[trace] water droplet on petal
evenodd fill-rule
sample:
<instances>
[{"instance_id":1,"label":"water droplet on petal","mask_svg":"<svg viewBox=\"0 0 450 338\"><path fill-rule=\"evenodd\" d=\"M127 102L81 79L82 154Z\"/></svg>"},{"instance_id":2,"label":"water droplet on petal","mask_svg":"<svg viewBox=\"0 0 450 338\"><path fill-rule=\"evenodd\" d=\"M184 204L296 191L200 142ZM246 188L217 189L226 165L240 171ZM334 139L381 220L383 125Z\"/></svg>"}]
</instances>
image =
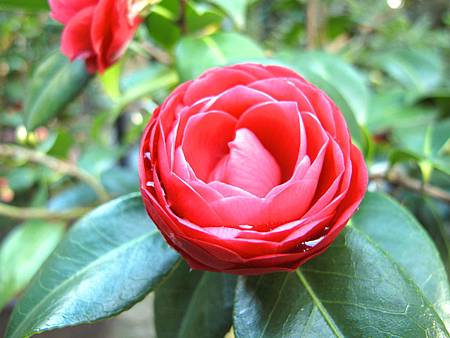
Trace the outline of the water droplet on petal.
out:
<instances>
[{"instance_id":1,"label":"water droplet on petal","mask_svg":"<svg viewBox=\"0 0 450 338\"><path fill-rule=\"evenodd\" d=\"M295 85L292 81L288 80L287 83L288 85L296 87L295 86Z\"/></svg>"},{"instance_id":2,"label":"water droplet on petal","mask_svg":"<svg viewBox=\"0 0 450 338\"><path fill-rule=\"evenodd\" d=\"M249 225L239 225L240 228L244 230L250 230L254 228L253 226Z\"/></svg>"},{"instance_id":3,"label":"water droplet on petal","mask_svg":"<svg viewBox=\"0 0 450 338\"><path fill-rule=\"evenodd\" d=\"M312 248L314 247L323 240L325 236L323 236L315 240L304 242L304 246L305 245L308 247Z\"/></svg>"},{"instance_id":4,"label":"water droplet on petal","mask_svg":"<svg viewBox=\"0 0 450 338\"><path fill-rule=\"evenodd\" d=\"M146 184L147 187L153 187L154 189L155 184L154 186L154 182L150 181L149 180Z\"/></svg>"},{"instance_id":5,"label":"water droplet on petal","mask_svg":"<svg viewBox=\"0 0 450 338\"><path fill-rule=\"evenodd\" d=\"M144 154L144 158L148 160L151 160L151 156L150 152L145 152Z\"/></svg>"}]
</instances>

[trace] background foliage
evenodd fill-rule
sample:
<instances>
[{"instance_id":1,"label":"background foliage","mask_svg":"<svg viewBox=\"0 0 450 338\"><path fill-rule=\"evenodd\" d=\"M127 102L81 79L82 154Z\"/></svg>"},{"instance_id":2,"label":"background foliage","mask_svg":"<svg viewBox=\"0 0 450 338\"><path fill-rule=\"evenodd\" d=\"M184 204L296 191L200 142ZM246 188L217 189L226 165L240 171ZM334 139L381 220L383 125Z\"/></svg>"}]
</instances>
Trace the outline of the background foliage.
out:
<instances>
[{"instance_id":1,"label":"background foliage","mask_svg":"<svg viewBox=\"0 0 450 338\"><path fill-rule=\"evenodd\" d=\"M42 0L0 1L0 309L10 309L19 295L29 288L17 306L6 337L18 337L110 317L132 306L160 284L155 301L156 328L160 337L222 336L229 331L233 315L235 332L238 337L272 337L303 332L305 336L383 336L387 333L413 337L445 333L450 299L447 278L450 268L450 7L446 0L423 1L283 0L188 0L183 7L178 0L161 0L151 7L125 57L102 76L88 76L81 61L71 64L58 52L61 26L49 19L47 2ZM370 190L390 194L397 202L378 194L369 194L359 212L332 249L295 273L244 279L223 275L197 272L191 273L153 232L135 194L118 199L83 217L87 212L106 201L138 191L136 155L139 139L151 112L178 83L197 76L207 68L243 61L278 63L292 67L331 96L343 111L354 139L364 152L371 175ZM423 331L432 319L436 324L435 331ZM148 258L149 248L158 254ZM380 323L376 328L369 328L371 322ZM73 306L60 312L69 302ZM359 264L348 263L359 258ZM350 310L353 303L359 310Z\"/></svg>"}]
</instances>

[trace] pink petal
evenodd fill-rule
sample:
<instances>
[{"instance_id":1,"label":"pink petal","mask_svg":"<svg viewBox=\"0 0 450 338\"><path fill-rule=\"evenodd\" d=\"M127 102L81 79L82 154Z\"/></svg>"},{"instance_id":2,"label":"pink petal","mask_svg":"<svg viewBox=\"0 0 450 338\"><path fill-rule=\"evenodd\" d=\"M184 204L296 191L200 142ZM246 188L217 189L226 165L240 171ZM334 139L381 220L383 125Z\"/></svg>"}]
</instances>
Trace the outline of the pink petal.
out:
<instances>
[{"instance_id":1,"label":"pink petal","mask_svg":"<svg viewBox=\"0 0 450 338\"><path fill-rule=\"evenodd\" d=\"M184 102L186 105L190 105L203 98L210 96L214 96L238 85L245 85L256 80L255 77L245 72L228 68L213 68L204 73L201 77L193 81L187 90L184 98Z\"/></svg>"},{"instance_id":2,"label":"pink petal","mask_svg":"<svg viewBox=\"0 0 450 338\"><path fill-rule=\"evenodd\" d=\"M299 110L309 112L314 112L314 108L309 100L301 90L297 87L293 81L282 78L272 78L270 79L262 80L252 83L249 87L263 92L269 95L274 99L280 101L284 101L297 102Z\"/></svg>"},{"instance_id":3,"label":"pink petal","mask_svg":"<svg viewBox=\"0 0 450 338\"><path fill-rule=\"evenodd\" d=\"M263 92L252 89L246 86L238 85L222 93L209 101L202 110L204 111L215 110L220 110L231 114L237 118L245 111L251 107L260 103L274 101L270 96Z\"/></svg>"},{"instance_id":4,"label":"pink petal","mask_svg":"<svg viewBox=\"0 0 450 338\"><path fill-rule=\"evenodd\" d=\"M240 118L237 125L236 129L246 128L252 131L257 137L262 144L273 156L280 167L282 174L282 182L290 178L293 172L299 156L301 134L300 130L301 126L299 114L296 103L284 102L269 102L254 106L246 111Z\"/></svg>"},{"instance_id":5,"label":"pink petal","mask_svg":"<svg viewBox=\"0 0 450 338\"><path fill-rule=\"evenodd\" d=\"M234 138L236 119L229 114L222 112L215 111L206 113L198 114L191 117L187 123L184 137L182 143L182 148L186 159L189 163L198 178L207 182L210 174L216 165L228 152L228 143Z\"/></svg>"},{"instance_id":6,"label":"pink petal","mask_svg":"<svg viewBox=\"0 0 450 338\"><path fill-rule=\"evenodd\" d=\"M263 146L254 133L245 128L237 130L235 140L229 143L230 153L222 159L211 173L209 177L209 181L215 180L224 182L242 189L260 197L265 196L272 188L280 183L281 179L281 174L279 166L273 157Z\"/></svg>"}]
</instances>

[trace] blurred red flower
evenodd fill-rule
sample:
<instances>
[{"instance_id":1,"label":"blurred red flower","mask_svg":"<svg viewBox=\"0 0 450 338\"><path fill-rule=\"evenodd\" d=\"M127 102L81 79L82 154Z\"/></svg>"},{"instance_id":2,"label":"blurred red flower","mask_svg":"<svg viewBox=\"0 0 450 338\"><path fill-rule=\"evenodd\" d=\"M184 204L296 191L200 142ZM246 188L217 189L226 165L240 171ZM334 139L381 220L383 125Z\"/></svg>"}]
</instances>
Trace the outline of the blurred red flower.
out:
<instances>
[{"instance_id":1,"label":"blurred red flower","mask_svg":"<svg viewBox=\"0 0 450 338\"><path fill-rule=\"evenodd\" d=\"M129 42L132 38L141 20L133 8L134 1L126 0L49 0L51 11L51 17L65 25L62 37L61 49L63 54L73 61L74 59L81 58L86 61L87 68L90 73L103 72L120 58L124 52Z\"/></svg>"}]
</instances>

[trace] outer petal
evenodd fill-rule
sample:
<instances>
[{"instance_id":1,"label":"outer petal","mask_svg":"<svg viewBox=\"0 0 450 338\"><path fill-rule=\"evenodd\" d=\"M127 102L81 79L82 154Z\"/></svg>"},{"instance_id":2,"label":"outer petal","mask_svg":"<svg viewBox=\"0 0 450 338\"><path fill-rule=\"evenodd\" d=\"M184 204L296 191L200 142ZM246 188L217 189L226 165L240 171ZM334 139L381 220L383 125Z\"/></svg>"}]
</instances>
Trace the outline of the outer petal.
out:
<instances>
[{"instance_id":1,"label":"outer petal","mask_svg":"<svg viewBox=\"0 0 450 338\"><path fill-rule=\"evenodd\" d=\"M103 72L110 66L117 61L124 51L131 40L141 21L139 17L131 19L129 13L130 9L128 0L100 0L96 7L92 26L91 37L93 48L97 56L97 67L99 72Z\"/></svg>"},{"instance_id":2,"label":"outer petal","mask_svg":"<svg viewBox=\"0 0 450 338\"><path fill-rule=\"evenodd\" d=\"M51 17L56 20L63 24L67 24L77 13L86 8L94 6L97 4L98 0L79 0L75 1L69 0L49 0L49 4L51 9Z\"/></svg>"},{"instance_id":3,"label":"outer petal","mask_svg":"<svg viewBox=\"0 0 450 338\"><path fill-rule=\"evenodd\" d=\"M88 59L94 55L93 48L91 41L88 37L89 37L92 25L92 21L94 13L94 7L87 7L75 14L63 31L62 37L61 52L71 60L73 60L79 57Z\"/></svg>"}]
</instances>

